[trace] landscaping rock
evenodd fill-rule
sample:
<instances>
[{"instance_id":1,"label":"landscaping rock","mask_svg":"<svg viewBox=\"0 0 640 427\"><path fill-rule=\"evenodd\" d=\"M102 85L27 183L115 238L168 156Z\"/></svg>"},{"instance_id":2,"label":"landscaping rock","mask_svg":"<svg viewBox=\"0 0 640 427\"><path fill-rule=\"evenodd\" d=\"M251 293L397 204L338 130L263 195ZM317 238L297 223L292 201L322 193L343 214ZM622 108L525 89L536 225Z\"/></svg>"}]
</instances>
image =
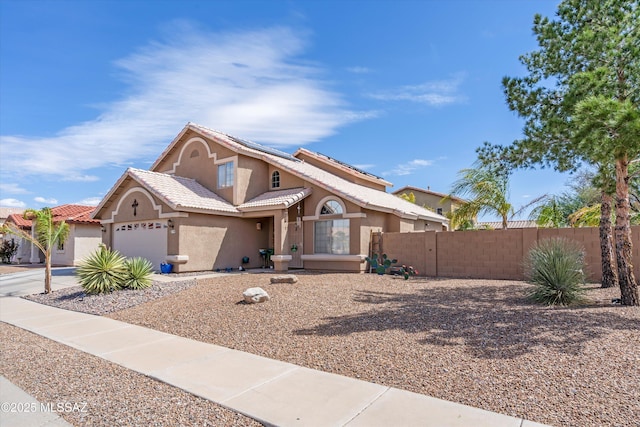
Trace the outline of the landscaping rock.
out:
<instances>
[{"instance_id":1,"label":"landscaping rock","mask_svg":"<svg viewBox=\"0 0 640 427\"><path fill-rule=\"evenodd\" d=\"M288 275L283 275L275 276L270 279L271 284L284 283L293 284L298 282L297 276L290 274L286 274Z\"/></svg>"},{"instance_id":2,"label":"landscaping rock","mask_svg":"<svg viewBox=\"0 0 640 427\"><path fill-rule=\"evenodd\" d=\"M243 292L244 301L250 304L257 303L261 303L270 299L270 298L266 291L258 286L254 288L249 288Z\"/></svg>"}]
</instances>

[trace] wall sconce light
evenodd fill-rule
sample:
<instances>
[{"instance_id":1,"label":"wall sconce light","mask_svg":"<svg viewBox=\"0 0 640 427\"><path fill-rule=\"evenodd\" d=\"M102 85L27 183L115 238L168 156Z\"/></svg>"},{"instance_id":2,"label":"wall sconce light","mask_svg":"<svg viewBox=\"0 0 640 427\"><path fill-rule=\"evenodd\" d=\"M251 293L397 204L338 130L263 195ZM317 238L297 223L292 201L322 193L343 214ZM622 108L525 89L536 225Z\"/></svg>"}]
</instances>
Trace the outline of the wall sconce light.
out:
<instances>
[{"instance_id":1,"label":"wall sconce light","mask_svg":"<svg viewBox=\"0 0 640 427\"><path fill-rule=\"evenodd\" d=\"M105 226L103 225L101 225L101 229L102 233L106 233L107 231Z\"/></svg>"},{"instance_id":2,"label":"wall sconce light","mask_svg":"<svg viewBox=\"0 0 640 427\"><path fill-rule=\"evenodd\" d=\"M262 225L261 222L257 222L256 225L256 230L260 231L262 229Z\"/></svg>"},{"instance_id":3,"label":"wall sconce light","mask_svg":"<svg viewBox=\"0 0 640 427\"><path fill-rule=\"evenodd\" d=\"M172 229L174 229L174 224L172 219L168 219L167 223L169 228Z\"/></svg>"}]
</instances>

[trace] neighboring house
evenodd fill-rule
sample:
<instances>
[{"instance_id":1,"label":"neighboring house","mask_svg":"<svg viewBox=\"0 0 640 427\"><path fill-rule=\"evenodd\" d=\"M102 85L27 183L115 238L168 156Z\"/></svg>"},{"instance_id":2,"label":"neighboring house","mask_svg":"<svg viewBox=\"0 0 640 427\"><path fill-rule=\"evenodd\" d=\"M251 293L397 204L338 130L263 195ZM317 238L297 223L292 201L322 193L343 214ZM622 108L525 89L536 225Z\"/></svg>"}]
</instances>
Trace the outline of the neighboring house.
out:
<instances>
[{"instance_id":1,"label":"neighboring house","mask_svg":"<svg viewBox=\"0 0 640 427\"><path fill-rule=\"evenodd\" d=\"M96 207L90 206L67 204L51 208L54 222L66 221L70 228L67 240L52 251L52 265L63 266L74 266L96 249L102 241L102 229L99 220L91 219L91 214ZM44 256L37 247L25 239L20 238L18 251L14 258L15 262L22 263L39 263L44 262ZM32 220L24 218L23 214L12 214L7 218L7 222L11 222L26 232L33 233L32 226ZM15 236L7 235L3 239L16 238Z\"/></svg>"},{"instance_id":2,"label":"neighboring house","mask_svg":"<svg viewBox=\"0 0 640 427\"><path fill-rule=\"evenodd\" d=\"M95 209L93 216L105 226L104 243L128 256L142 256L152 261L157 270L162 262L172 263L176 272L199 271L242 267L255 268L265 265L269 252L276 271L297 268L340 271L364 271L372 231L411 231L440 230L448 224L447 219L417 205L401 200L384 190L389 182L331 158L303 149L291 155L188 122L148 171L128 168Z\"/></svg>"},{"instance_id":3,"label":"neighboring house","mask_svg":"<svg viewBox=\"0 0 640 427\"><path fill-rule=\"evenodd\" d=\"M432 191L428 188L426 189L410 186L405 186L391 193L400 197L403 194L409 194L413 193L415 197L415 203L421 206L427 207L437 213L437 214L446 216L456 210L462 204L466 203L466 201L454 196L449 197L449 195Z\"/></svg>"},{"instance_id":4,"label":"neighboring house","mask_svg":"<svg viewBox=\"0 0 640 427\"><path fill-rule=\"evenodd\" d=\"M538 224L533 220L509 220L507 223L507 229L530 228L538 228ZM480 229L502 229L502 221L492 221L490 222L478 222L475 226L475 228Z\"/></svg>"},{"instance_id":5,"label":"neighboring house","mask_svg":"<svg viewBox=\"0 0 640 427\"><path fill-rule=\"evenodd\" d=\"M21 208L4 207L0 207L0 226L2 226L10 215L23 213L25 209ZM3 235L4 234L0 233L0 240L3 240Z\"/></svg>"}]
</instances>

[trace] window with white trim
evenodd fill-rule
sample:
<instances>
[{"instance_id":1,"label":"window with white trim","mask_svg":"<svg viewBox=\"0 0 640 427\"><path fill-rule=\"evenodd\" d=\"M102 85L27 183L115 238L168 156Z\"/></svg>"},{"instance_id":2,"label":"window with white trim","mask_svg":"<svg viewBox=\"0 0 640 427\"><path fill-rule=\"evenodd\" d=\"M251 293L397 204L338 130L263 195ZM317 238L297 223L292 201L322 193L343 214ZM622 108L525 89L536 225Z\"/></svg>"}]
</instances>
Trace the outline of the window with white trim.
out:
<instances>
[{"instance_id":1,"label":"window with white trim","mask_svg":"<svg viewBox=\"0 0 640 427\"><path fill-rule=\"evenodd\" d=\"M218 165L218 188L223 188L232 187L233 185L234 174L233 161L231 161Z\"/></svg>"},{"instance_id":2,"label":"window with white trim","mask_svg":"<svg viewBox=\"0 0 640 427\"><path fill-rule=\"evenodd\" d=\"M349 244L350 236L350 224L349 219L342 218L344 211L343 206L336 200L330 199L324 203L320 210L320 219L314 223L314 253L320 254L348 255L350 252Z\"/></svg>"}]
</instances>

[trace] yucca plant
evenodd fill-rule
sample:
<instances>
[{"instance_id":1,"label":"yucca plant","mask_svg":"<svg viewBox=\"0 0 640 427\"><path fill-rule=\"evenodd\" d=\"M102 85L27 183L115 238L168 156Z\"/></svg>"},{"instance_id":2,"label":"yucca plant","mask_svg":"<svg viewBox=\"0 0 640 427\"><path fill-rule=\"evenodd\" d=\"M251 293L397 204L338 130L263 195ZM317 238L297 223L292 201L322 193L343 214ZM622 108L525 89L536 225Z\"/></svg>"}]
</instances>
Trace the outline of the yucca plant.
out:
<instances>
[{"instance_id":1,"label":"yucca plant","mask_svg":"<svg viewBox=\"0 0 640 427\"><path fill-rule=\"evenodd\" d=\"M144 289L152 286L151 276L153 273L153 265L149 260L140 257L137 257L126 260L126 277L122 287L133 289Z\"/></svg>"},{"instance_id":2,"label":"yucca plant","mask_svg":"<svg viewBox=\"0 0 640 427\"><path fill-rule=\"evenodd\" d=\"M530 250L525 266L528 280L535 286L529 293L529 298L536 302L551 305L566 305L584 302L584 289L582 285L584 281L584 250L574 242L563 238L554 238L541 241Z\"/></svg>"},{"instance_id":3,"label":"yucca plant","mask_svg":"<svg viewBox=\"0 0 640 427\"><path fill-rule=\"evenodd\" d=\"M96 294L110 292L121 288L127 276L126 259L117 251L110 250L103 245L81 262L76 271L77 276L80 284L87 294Z\"/></svg>"}]
</instances>

